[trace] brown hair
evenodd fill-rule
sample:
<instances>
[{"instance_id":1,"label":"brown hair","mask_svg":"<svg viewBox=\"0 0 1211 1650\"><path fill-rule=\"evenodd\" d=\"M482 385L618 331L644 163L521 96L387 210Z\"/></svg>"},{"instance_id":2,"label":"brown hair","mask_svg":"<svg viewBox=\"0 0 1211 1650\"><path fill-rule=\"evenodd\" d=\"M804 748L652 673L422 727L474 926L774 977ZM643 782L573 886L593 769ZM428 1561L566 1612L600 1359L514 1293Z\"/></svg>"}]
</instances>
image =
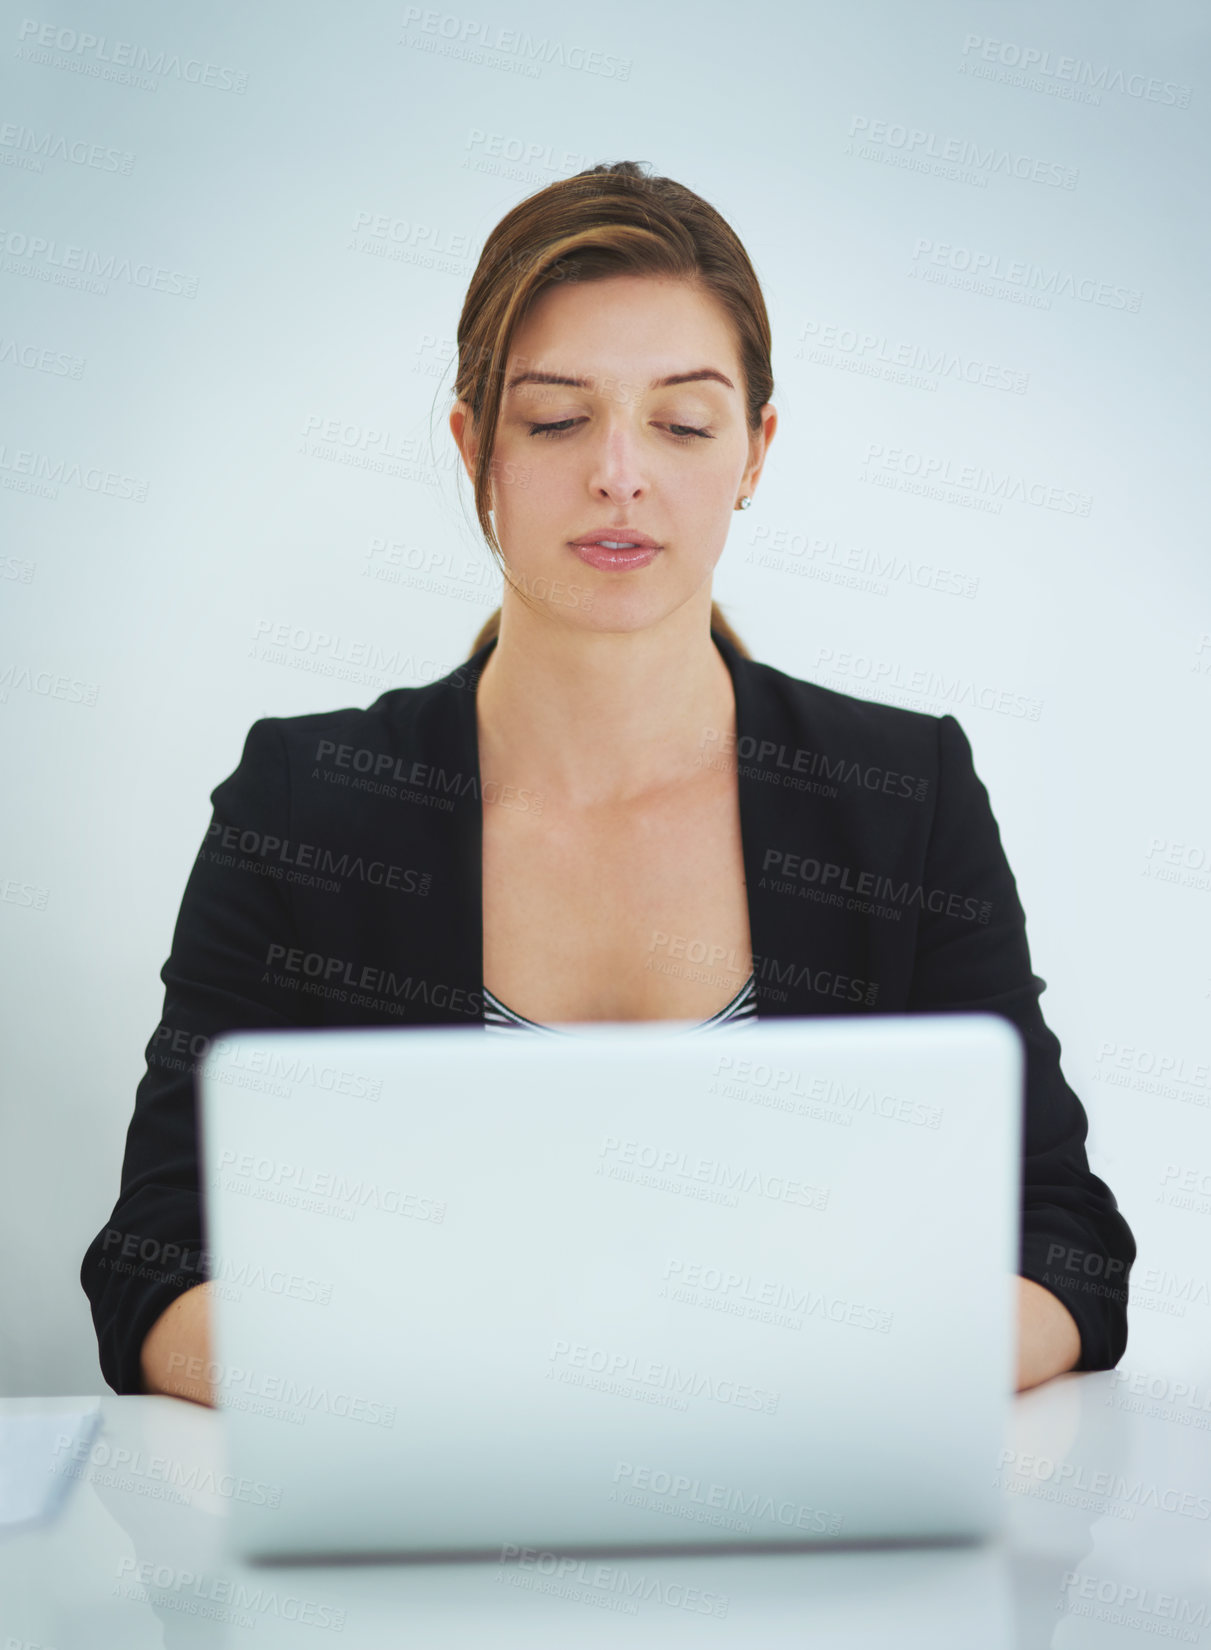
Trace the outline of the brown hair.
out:
<instances>
[{"instance_id":1,"label":"brown hair","mask_svg":"<svg viewBox=\"0 0 1211 1650\"><path fill-rule=\"evenodd\" d=\"M722 303L735 328L745 387L747 424L752 434L761 429L760 410L772 397L771 329L760 285L740 239L714 207L674 179L645 175L639 162L601 164L549 185L514 206L489 234L470 282L457 329L458 359L454 396L467 403L481 438L475 462L474 489L477 517L493 557L504 563L490 513L490 479L504 373L514 332L539 294L557 281L605 279L623 274L657 276L694 282ZM752 657L713 602L710 625L746 657ZM499 632L500 608L490 615L475 638L473 654Z\"/></svg>"}]
</instances>

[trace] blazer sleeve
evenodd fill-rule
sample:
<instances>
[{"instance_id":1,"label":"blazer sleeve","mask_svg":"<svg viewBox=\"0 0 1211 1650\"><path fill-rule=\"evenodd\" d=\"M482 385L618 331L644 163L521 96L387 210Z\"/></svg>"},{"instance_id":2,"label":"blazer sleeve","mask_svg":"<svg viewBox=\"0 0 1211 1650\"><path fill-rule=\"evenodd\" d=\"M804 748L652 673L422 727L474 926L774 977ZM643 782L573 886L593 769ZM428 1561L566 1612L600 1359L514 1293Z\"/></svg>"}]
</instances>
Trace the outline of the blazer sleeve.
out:
<instances>
[{"instance_id":1,"label":"blazer sleeve","mask_svg":"<svg viewBox=\"0 0 1211 1650\"><path fill-rule=\"evenodd\" d=\"M290 801L285 751L277 719L264 718L250 728L238 768L211 793L213 816L186 884L167 959L159 975L165 987L161 1019L145 1051L146 1071L138 1086L126 1140L119 1194L107 1225L94 1237L83 1258L79 1279L90 1302L103 1378L120 1395L143 1392L140 1356L143 1338L172 1299L210 1277L199 1180L199 1143L194 1072L211 1039L221 1030L278 1027L302 1023L305 1016L295 994L274 985L268 947L295 943L287 893L270 872L265 837L288 838Z\"/></svg>"},{"instance_id":2,"label":"blazer sleeve","mask_svg":"<svg viewBox=\"0 0 1211 1650\"><path fill-rule=\"evenodd\" d=\"M927 850L925 885L986 903L987 922L924 912L919 930L908 1008L913 1012L986 1011L1005 1016L1022 1034L1025 1058L1020 1274L1050 1290L1068 1308L1081 1334L1080 1372L1107 1369L1119 1362L1127 1343L1127 1282L1137 1252L1134 1237L1109 1187L1090 1170L1086 1152L1087 1114L1061 1072L1059 1040L1044 1022L1039 1000L1047 982L1032 972L1024 913L985 787L974 769L970 742L958 721L949 713L938 718L938 776L935 814Z\"/></svg>"}]
</instances>

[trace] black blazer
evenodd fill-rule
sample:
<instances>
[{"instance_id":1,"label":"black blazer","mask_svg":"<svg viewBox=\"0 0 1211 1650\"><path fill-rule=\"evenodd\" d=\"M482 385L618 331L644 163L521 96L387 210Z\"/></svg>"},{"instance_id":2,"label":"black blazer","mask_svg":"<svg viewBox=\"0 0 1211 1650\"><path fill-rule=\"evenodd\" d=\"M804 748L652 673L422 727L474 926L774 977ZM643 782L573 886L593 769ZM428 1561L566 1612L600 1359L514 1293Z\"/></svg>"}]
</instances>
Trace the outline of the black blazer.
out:
<instances>
[{"instance_id":1,"label":"black blazer","mask_svg":"<svg viewBox=\"0 0 1211 1650\"><path fill-rule=\"evenodd\" d=\"M213 816L186 885L163 978L166 997L134 1101L117 1204L84 1255L80 1279L90 1301L104 1378L119 1394L141 1391L140 1343L169 1300L210 1275L200 1194L194 1067L215 1033L243 1027L483 1024L481 810L475 687L494 640L439 681L386 692L369 707L257 720L249 730L238 768L212 792ZM1020 1273L1057 1293L1081 1329L1080 1371L1112 1367L1125 1351L1127 1286L1136 1243L1109 1187L1088 1168L1085 1110L1061 1073L1059 1041L1044 1023L1038 999L1047 982L1032 973L1022 908L989 802L960 722L834 692L747 658L712 631L735 686L740 815L759 1017L986 1010L1002 1014L1022 1032L1026 1053ZM523 808L540 804L522 791L488 800ZM705 749L721 751L716 732L704 730Z\"/></svg>"}]
</instances>

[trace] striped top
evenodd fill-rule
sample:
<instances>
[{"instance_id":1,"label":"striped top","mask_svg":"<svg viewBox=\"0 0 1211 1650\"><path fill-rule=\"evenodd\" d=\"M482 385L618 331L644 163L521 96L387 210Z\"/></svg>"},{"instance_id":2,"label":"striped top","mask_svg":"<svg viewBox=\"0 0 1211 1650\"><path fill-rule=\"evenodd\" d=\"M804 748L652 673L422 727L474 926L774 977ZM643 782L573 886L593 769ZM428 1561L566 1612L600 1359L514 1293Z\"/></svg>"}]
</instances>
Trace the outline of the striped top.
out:
<instances>
[{"instance_id":1,"label":"striped top","mask_svg":"<svg viewBox=\"0 0 1211 1650\"><path fill-rule=\"evenodd\" d=\"M757 1005L754 974L750 973L748 979L728 1004L708 1019L685 1028L690 1034L726 1025L743 1029L757 1024ZM486 1029L497 1033L524 1030L544 1032L556 1035L576 1035L560 1028L536 1022L518 1014L502 1002L485 985L484 992L484 1024Z\"/></svg>"}]
</instances>

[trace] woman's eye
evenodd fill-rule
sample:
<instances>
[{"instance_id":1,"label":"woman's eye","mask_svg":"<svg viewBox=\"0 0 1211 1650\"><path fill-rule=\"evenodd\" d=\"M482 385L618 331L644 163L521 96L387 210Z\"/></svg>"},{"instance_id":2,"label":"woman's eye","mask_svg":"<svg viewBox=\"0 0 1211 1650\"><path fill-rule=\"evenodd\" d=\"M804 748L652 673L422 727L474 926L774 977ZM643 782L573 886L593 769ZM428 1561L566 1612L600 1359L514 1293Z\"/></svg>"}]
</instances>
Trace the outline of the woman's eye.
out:
<instances>
[{"instance_id":1,"label":"woman's eye","mask_svg":"<svg viewBox=\"0 0 1211 1650\"><path fill-rule=\"evenodd\" d=\"M541 435L549 439L557 439L568 432L579 420L569 419L553 423L532 425L529 431L530 436ZM681 443L688 443L697 439L713 439L709 430L685 425L673 424L666 426L673 434L673 438Z\"/></svg>"},{"instance_id":2,"label":"woman's eye","mask_svg":"<svg viewBox=\"0 0 1211 1650\"><path fill-rule=\"evenodd\" d=\"M533 425L528 433L532 436L539 434L549 437L557 437L565 433L575 421L570 419L554 423Z\"/></svg>"}]
</instances>

